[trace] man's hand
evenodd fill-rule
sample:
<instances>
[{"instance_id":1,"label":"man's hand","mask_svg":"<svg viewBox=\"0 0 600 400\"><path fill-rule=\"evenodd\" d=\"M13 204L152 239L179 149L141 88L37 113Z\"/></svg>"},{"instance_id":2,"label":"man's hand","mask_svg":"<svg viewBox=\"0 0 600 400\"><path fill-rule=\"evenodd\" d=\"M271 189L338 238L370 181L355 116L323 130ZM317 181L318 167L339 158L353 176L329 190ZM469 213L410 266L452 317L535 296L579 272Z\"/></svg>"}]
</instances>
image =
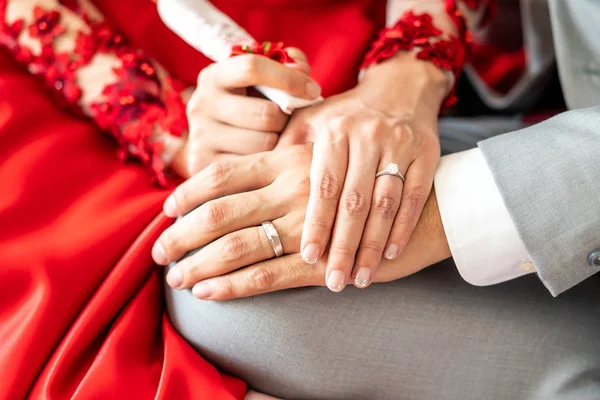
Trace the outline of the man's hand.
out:
<instances>
[{"instance_id":1,"label":"man's hand","mask_svg":"<svg viewBox=\"0 0 600 400\"><path fill-rule=\"evenodd\" d=\"M227 274L202 281L195 286L194 291L198 298L214 300L227 300L257 295L292 288L311 286L321 286L325 284L323 278L326 268L328 255L314 265L307 265L298 253L273 259L243 268ZM395 260L383 260L374 278L374 282L387 282L402 278L415 273L426 267L441 261L451 256L447 241L442 224L434 190L432 191L414 232L409 241L404 252Z\"/></svg>"}]
</instances>

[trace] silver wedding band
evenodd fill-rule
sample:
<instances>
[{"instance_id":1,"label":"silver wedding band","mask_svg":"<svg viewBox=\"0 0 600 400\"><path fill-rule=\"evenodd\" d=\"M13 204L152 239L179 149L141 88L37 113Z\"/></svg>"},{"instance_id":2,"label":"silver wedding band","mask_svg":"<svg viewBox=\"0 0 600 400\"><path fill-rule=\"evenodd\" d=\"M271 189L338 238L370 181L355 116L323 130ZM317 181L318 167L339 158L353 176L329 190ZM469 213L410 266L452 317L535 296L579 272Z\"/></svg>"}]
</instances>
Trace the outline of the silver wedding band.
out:
<instances>
[{"instance_id":1,"label":"silver wedding band","mask_svg":"<svg viewBox=\"0 0 600 400\"><path fill-rule=\"evenodd\" d=\"M280 237L278 233L273 224L269 221L261 222L261 225L274 252L276 257L281 257L284 253Z\"/></svg>"},{"instance_id":2,"label":"silver wedding band","mask_svg":"<svg viewBox=\"0 0 600 400\"><path fill-rule=\"evenodd\" d=\"M394 176L400 178L403 183L405 182L405 178L403 174L399 172L399 168L397 164L393 163L387 163L384 169L376 173L376 178L386 175Z\"/></svg>"}]
</instances>

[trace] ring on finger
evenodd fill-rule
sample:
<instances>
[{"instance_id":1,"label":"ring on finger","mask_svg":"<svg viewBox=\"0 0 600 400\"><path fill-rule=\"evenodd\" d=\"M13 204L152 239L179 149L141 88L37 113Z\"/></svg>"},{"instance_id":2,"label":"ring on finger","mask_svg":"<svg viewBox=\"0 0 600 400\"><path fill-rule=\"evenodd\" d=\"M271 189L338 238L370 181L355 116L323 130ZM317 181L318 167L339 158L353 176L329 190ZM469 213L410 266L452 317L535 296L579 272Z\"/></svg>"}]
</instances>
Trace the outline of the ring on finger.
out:
<instances>
[{"instance_id":1,"label":"ring on finger","mask_svg":"<svg viewBox=\"0 0 600 400\"><path fill-rule=\"evenodd\" d=\"M280 257L284 254L283 247L278 233L272 222L268 221L260 223L274 252L276 257Z\"/></svg>"},{"instance_id":2,"label":"ring on finger","mask_svg":"<svg viewBox=\"0 0 600 400\"><path fill-rule=\"evenodd\" d=\"M405 176L401 173L399 172L399 168L398 164L394 163L387 163L385 167L376 174L376 178L378 178L382 176L387 175L398 177L404 184L405 180Z\"/></svg>"}]
</instances>

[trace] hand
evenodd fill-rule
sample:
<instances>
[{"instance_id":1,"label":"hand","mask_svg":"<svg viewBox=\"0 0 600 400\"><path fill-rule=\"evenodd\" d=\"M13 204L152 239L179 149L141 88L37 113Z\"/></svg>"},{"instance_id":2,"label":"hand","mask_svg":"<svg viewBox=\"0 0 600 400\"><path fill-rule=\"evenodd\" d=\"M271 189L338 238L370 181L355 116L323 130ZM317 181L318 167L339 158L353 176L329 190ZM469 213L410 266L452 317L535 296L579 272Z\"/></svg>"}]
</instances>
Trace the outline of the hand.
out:
<instances>
[{"instance_id":1,"label":"hand","mask_svg":"<svg viewBox=\"0 0 600 400\"><path fill-rule=\"evenodd\" d=\"M180 259L189 251L204 246L197 253L180 261L167 275L169 285L178 289L188 288L205 279L229 273L242 267L263 261L274 257L274 252L261 225L265 221L271 221L278 231L286 254L297 253L299 249L302 225L309 193L309 170L312 157L312 143L290 147L277 151L255 154L214 163L176 188L165 202L165 209L169 208L175 215L187 215L163 232L153 247L152 254L157 264L164 265ZM202 297L198 290L193 290L195 295Z\"/></svg>"},{"instance_id":2,"label":"hand","mask_svg":"<svg viewBox=\"0 0 600 400\"><path fill-rule=\"evenodd\" d=\"M215 300L226 300L257 295L292 288L324 285L323 277L327 266L327 253L315 265L307 266L298 253L264 261L239 269L234 265L219 269L212 266L218 264L224 266L222 256L230 263L232 258L226 243L238 243L234 247L239 250L234 257L240 261L237 265L250 264L244 260L256 259L260 257L248 257L251 252L270 251L268 258L273 256L272 250L264 238L264 233L257 230L258 237L240 234L235 240L229 239L219 244L219 248L215 247L197 260L193 258L218 242L213 242L195 255L179 263L172 271L194 265L199 278L205 279L194 286L193 293L197 298ZM374 282L388 282L410 275L451 256L441 220L434 190L430 195L414 231L402 254L394 260L383 260L373 279ZM284 234L284 250L292 238L278 226L279 235ZM249 216L242 209L238 209L236 217Z\"/></svg>"},{"instance_id":3,"label":"hand","mask_svg":"<svg viewBox=\"0 0 600 400\"><path fill-rule=\"evenodd\" d=\"M352 276L357 287L367 287L371 281L383 256L391 261L399 256L408 242L430 191L440 155L437 119L441 103L448 87L447 75L431 63L415 60L408 54L368 69L363 81L354 89L328 99L320 105L296 111L281 137L281 145L313 139L315 143L310 178L311 189L301 242L302 259L309 264L315 264L329 247L326 275L327 286L334 291L341 291ZM376 179L376 173L384 168L387 163L396 163L407 181L387 174Z\"/></svg>"},{"instance_id":4,"label":"hand","mask_svg":"<svg viewBox=\"0 0 600 400\"><path fill-rule=\"evenodd\" d=\"M289 116L283 113L276 104L263 98L248 96L248 87L262 85L283 90L295 96L307 99L317 98L321 91L319 85L308 76L310 70L304 54L296 48L286 49L296 63L283 65L266 57L251 54L238 56L210 65L202 70L198 78L198 85L187 106L187 114L190 128L188 140L173 162L172 167L177 173L186 178L201 170L213 161L231 159L237 156L271 150L278 141L279 135L288 121Z\"/></svg>"}]
</instances>

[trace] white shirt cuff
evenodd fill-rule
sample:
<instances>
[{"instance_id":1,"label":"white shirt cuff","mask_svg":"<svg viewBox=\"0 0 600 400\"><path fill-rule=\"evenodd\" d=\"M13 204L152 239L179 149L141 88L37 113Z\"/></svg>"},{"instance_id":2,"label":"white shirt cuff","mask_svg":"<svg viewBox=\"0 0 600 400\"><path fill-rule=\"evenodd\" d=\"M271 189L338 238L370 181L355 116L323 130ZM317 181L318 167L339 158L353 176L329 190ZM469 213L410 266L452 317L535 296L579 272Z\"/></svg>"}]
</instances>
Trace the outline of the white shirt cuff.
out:
<instances>
[{"instance_id":1,"label":"white shirt cuff","mask_svg":"<svg viewBox=\"0 0 600 400\"><path fill-rule=\"evenodd\" d=\"M504 282L536 271L509 215L489 168L480 150L476 148L471 150L442 157L435 178L436 195L444 228L455 263L463 279L474 285L483 286Z\"/></svg>"}]
</instances>

